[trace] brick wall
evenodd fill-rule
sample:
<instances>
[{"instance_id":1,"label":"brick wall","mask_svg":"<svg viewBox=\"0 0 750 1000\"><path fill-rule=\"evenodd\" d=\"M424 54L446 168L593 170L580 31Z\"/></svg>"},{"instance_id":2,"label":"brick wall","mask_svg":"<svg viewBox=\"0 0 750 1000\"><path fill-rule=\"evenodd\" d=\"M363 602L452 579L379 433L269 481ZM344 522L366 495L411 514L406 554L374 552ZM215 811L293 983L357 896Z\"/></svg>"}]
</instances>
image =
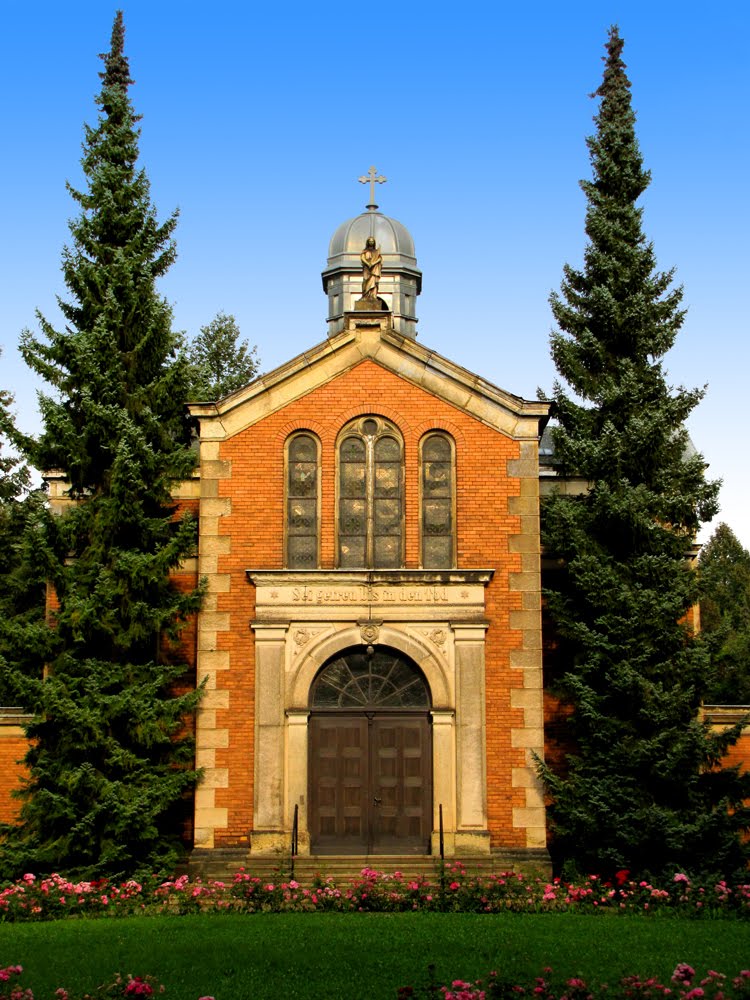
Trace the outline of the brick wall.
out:
<instances>
[{"instance_id":1,"label":"brick wall","mask_svg":"<svg viewBox=\"0 0 750 1000\"><path fill-rule=\"evenodd\" d=\"M23 717L17 710L0 708L0 824L16 821L20 804L18 800L13 797L12 792L20 788L27 771L22 762L28 748L28 743L22 727Z\"/></svg>"}]
</instances>

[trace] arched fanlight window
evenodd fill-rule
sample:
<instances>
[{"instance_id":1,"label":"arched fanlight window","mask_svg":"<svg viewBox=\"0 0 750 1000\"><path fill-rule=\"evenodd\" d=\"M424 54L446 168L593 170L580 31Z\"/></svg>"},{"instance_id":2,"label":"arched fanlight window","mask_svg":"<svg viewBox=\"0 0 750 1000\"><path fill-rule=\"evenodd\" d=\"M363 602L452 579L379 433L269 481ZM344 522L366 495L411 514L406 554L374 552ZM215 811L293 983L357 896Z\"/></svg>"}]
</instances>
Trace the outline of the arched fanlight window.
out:
<instances>
[{"instance_id":1,"label":"arched fanlight window","mask_svg":"<svg viewBox=\"0 0 750 1000\"><path fill-rule=\"evenodd\" d=\"M431 433L422 440L420 449L421 461L421 555L423 568L450 568L454 566L456 557L455 520L455 453L452 439L444 433Z\"/></svg>"},{"instance_id":2,"label":"arched fanlight window","mask_svg":"<svg viewBox=\"0 0 750 1000\"><path fill-rule=\"evenodd\" d=\"M310 703L312 709L407 709L430 708L430 697L426 680L414 663L398 651L385 647L368 650L356 648L337 655L325 665L312 685Z\"/></svg>"},{"instance_id":3,"label":"arched fanlight window","mask_svg":"<svg viewBox=\"0 0 750 1000\"><path fill-rule=\"evenodd\" d=\"M393 424L381 418L365 417L351 422L339 436L338 462L338 566L343 567L397 568L403 565L403 451L401 435Z\"/></svg>"},{"instance_id":4,"label":"arched fanlight window","mask_svg":"<svg viewBox=\"0 0 750 1000\"><path fill-rule=\"evenodd\" d=\"M320 492L319 445L317 439L309 433L299 433L290 438L287 443L286 482L286 567L291 568L306 569L317 568L319 561L319 522Z\"/></svg>"}]
</instances>

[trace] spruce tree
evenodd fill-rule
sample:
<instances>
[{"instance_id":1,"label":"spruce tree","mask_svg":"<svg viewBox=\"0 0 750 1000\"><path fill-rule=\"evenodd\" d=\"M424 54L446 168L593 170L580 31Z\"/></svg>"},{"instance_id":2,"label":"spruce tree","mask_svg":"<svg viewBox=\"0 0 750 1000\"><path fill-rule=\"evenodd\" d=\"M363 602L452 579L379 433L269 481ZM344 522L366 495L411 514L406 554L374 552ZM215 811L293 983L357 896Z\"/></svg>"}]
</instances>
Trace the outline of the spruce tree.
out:
<instances>
[{"instance_id":1,"label":"spruce tree","mask_svg":"<svg viewBox=\"0 0 750 1000\"><path fill-rule=\"evenodd\" d=\"M540 766L551 799L552 847L558 862L567 859L584 871L611 873L619 869L655 872L672 866L733 871L745 862L737 831L749 822L741 803L749 785L737 773L718 770L718 761L737 731L713 737L697 718L708 675L705 651L687 624L699 591L688 553L697 527L715 513L718 484L706 481L704 460L691 448L684 423L703 391L670 387L661 363L683 322L682 288L672 286L673 273L658 271L653 246L644 236L639 199L651 180L642 163L618 28L609 31L594 135L588 139L593 178L580 182L587 200L585 229L588 238L582 269L566 266L560 294L550 296L556 325L550 348L560 377L553 394L555 460L560 474L587 483L578 496L556 493L542 506L543 545L559 567L551 580L546 602L557 634L557 677L549 678L569 713L569 751L561 767Z\"/></svg>"},{"instance_id":2,"label":"spruce tree","mask_svg":"<svg viewBox=\"0 0 750 1000\"><path fill-rule=\"evenodd\" d=\"M0 662L4 662L10 652L13 656L17 640L24 629L37 625L43 616L45 581L33 561L28 559L28 538L33 536L33 527L45 516L43 492L33 488L29 467L19 454L12 449L12 441L17 435L12 409L13 395L5 390L0 390ZM0 669L0 706L18 706L18 696ZM41 664L31 662L29 668L41 677Z\"/></svg>"},{"instance_id":3,"label":"spruce tree","mask_svg":"<svg viewBox=\"0 0 750 1000\"><path fill-rule=\"evenodd\" d=\"M701 551L699 564L701 629L711 657L712 669L710 685L706 695L706 702L715 704L750 705L750 553L741 543L728 525L721 523Z\"/></svg>"},{"instance_id":4,"label":"spruce tree","mask_svg":"<svg viewBox=\"0 0 750 1000\"><path fill-rule=\"evenodd\" d=\"M258 367L257 348L251 347L246 339L240 339L240 329L234 316L219 312L210 323L200 328L200 332L190 343L187 350L188 361L191 369L190 400L217 400L248 384L256 375Z\"/></svg>"},{"instance_id":5,"label":"spruce tree","mask_svg":"<svg viewBox=\"0 0 750 1000\"><path fill-rule=\"evenodd\" d=\"M27 362L54 390L40 400L44 429L39 439L26 445L37 468L62 472L71 502L61 516L48 516L36 530L35 552L54 594L50 626L37 636L36 651L47 667L42 681L23 669L20 652L5 671L23 703L32 705L36 716L28 729L30 778L24 793L20 824L6 836L1 849L5 870L62 870L82 875L125 874L146 865L150 870L173 863L187 794L196 780L189 722L198 697L179 655L179 629L200 603L199 591L182 592L170 581L170 572L195 550L195 525L174 511L172 487L190 475L194 463L185 411L187 370L177 358L180 340L172 330L170 308L155 286L173 261L175 216L158 223L145 172L137 166L139 130L129 96L132 81L124 51L123 17L118 11L103 66L97 125L86 127L82 165L86 183L83 191L68 187L81 212L70 224L72 243L62 253L62 271L70 297L59 303L66 322L60 330L39 315L42 339L25 332L21 350Z\"/></svg>"}]
</instances>

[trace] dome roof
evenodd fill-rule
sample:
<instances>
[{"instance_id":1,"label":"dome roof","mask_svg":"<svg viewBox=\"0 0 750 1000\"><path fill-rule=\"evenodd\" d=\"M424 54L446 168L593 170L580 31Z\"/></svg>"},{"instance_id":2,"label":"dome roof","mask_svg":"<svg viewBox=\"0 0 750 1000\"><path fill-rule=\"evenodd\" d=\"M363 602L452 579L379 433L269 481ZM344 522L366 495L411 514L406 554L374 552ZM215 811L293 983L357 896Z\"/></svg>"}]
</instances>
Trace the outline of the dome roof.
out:
<instances>
[{"instance_id":1,"label":"dome roof","mask_svg":"<svg viewBox=\"0 0 750 1000\"><path fill-rule=\"evenodd\" d=\"M360 215L341 224L333 234L329 247L329 259L344 254L353 254L359 256L363 249L367 238L373 236L382 254L394 254L409 257L415 260L414 242L408 230L400 222L375 211L366 211Z\"/></svg>"}]
</instances>

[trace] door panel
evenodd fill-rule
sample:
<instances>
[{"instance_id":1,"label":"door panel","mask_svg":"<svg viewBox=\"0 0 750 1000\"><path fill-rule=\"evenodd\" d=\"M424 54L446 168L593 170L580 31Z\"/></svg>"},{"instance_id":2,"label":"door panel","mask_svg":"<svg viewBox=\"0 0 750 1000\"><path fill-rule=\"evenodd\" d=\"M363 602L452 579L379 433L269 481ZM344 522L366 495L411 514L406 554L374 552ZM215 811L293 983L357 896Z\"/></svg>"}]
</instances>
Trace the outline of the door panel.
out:
<instances>
[{"instance_id":1,"label":"door panel","mask_svg":"<svg viewBox=\"0 0 750 1000\"><path fill-rule=\"evenodd\" d=\"M430 728L425 717L410 718L402 716L383 718L375 716L371 729L371 748L373 797L372 846L373 853L428 853L432 822L431 757Z\"/></svg>"},{"instance_id":2,"label":"door panel","mask_svg":"<svg viewBox=\"0 0 750 1000\"><path fill-rule=\"evenodd\" d=\"M431 742L429 721L422 715L368 713L371 717L343 714L312 715L310 719L310 806L309 825L313 853L428 853L432 821Z\"/></svg>"},{"instance_id":3,"label":"door panel","mask_svg":"<svg viewBox=\"0 0 750 1000\"><path fill-rule=\"evenodd\" d=\"M369 787L368 762L368 727L366 718L343 718L334 716L310 718L311 765L310 796L310 835L319 848L338 849L338 844L346 842L353 853L366 849L367 837L365 798Z\"/></svg>"}]
</instances>

